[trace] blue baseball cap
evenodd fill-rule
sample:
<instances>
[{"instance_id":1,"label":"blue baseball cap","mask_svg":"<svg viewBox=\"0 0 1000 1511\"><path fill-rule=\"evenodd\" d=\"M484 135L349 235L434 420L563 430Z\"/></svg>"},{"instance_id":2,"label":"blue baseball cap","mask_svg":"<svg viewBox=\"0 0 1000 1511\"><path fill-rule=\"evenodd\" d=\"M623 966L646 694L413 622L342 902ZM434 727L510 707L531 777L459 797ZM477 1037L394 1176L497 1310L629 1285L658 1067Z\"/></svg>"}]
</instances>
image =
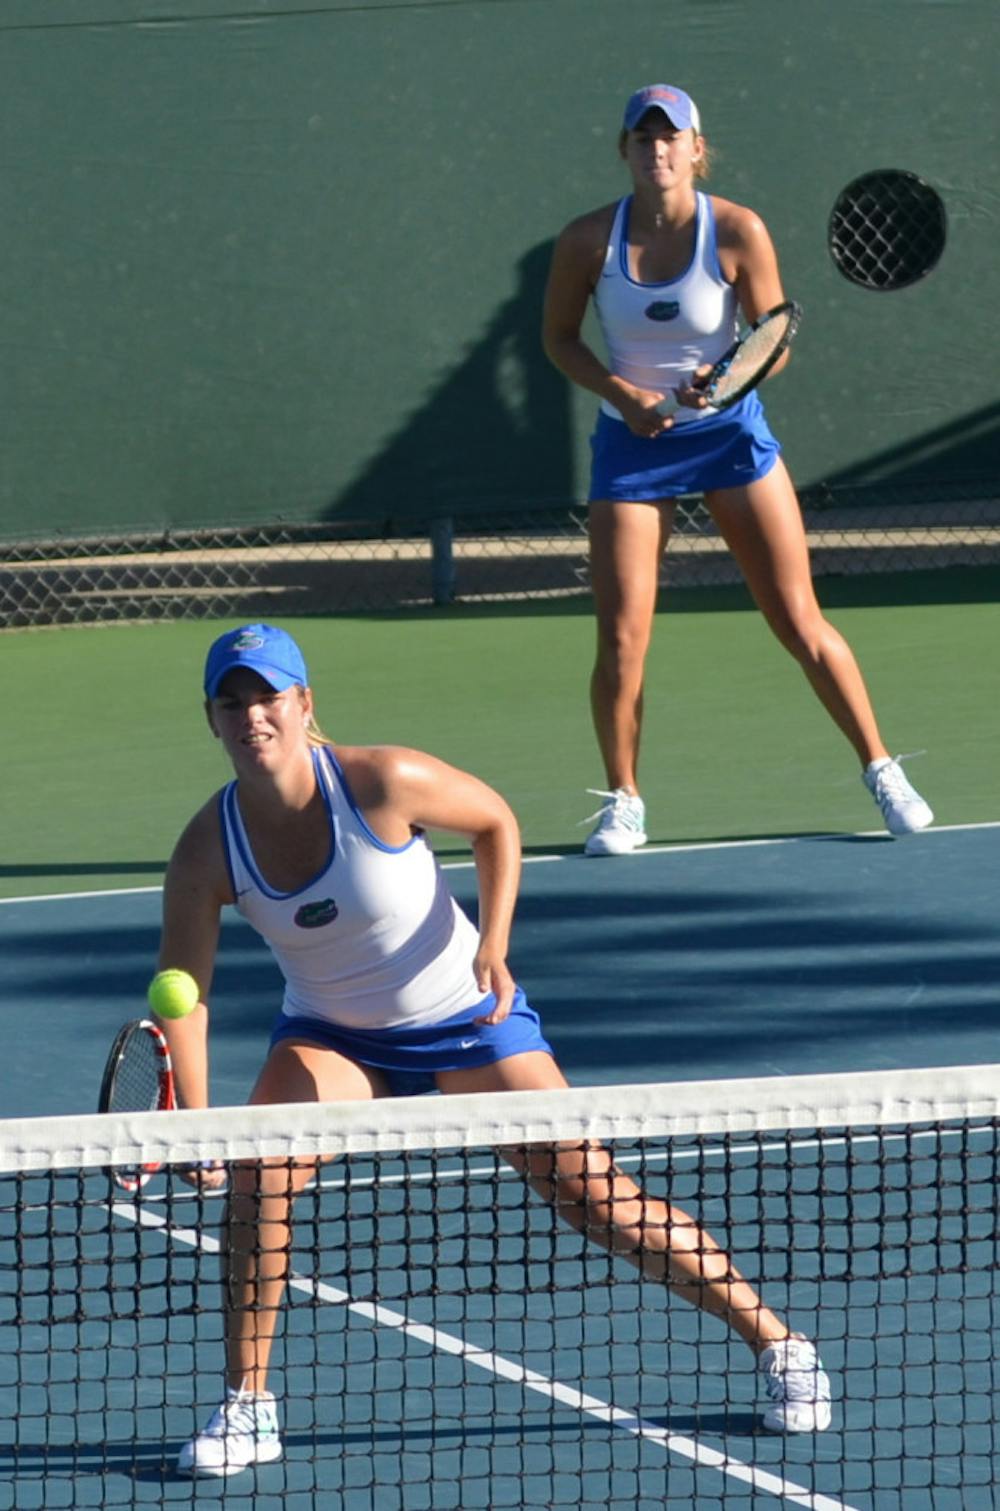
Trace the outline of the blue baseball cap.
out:
<instances>
[{"instance_id":1,"label":"blue baseball cap","mask_svg":"<svg viewBox=\"0 0 1000 1511\"><path fill-rule=\"evenodd\" d=\"M667 84L654 84L641 88L633 93L626 104L623 124L625 130L632 130L649 110L657 109L667 116L673 126L679 130L693 129L698 134L701 129L699 111L690 96L678 87Z\"/></svg>"},{"instance_id":2,"label":"blue baseball cap","mask_svg":"<svg viewBox=\"0 0 1000 1511\"><path fill-rule=\"evenodd\" d=\"M204 692L209 699L215 697L220 684L229 671L242 667L255 671L277 691L283 691L295 685L308 686L307 669L301 652L292 637L279 628L256 622L225 633L212 644L207 655L204 678Z\"/></svg>"}]
</instances>

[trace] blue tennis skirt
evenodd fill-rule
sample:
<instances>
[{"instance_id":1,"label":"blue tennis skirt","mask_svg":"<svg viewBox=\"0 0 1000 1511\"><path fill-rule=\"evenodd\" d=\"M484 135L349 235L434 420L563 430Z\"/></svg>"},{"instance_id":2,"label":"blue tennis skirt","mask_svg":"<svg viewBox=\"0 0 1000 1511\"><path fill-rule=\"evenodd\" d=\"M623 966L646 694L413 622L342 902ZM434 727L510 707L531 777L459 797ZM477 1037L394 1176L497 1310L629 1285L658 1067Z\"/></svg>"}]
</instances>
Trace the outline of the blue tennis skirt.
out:
<instances>
[{"instance_id":1,"label":"blue tennis skirt","mask_svg":"<svg viewBox=\"0 0 1000 1511\"><path fill-rule=\"evenodd\" d=\"M592 465L589 500L652 501L742 486L760 479L772 469L782 449L770 430L758 395L753 391L733 408L698 420L683 423L654 438L635 437L624 422L599 411L596 427L591 439Z\"/></svg>"},{"instance_id":2,"label":"blue tennis skirt","mask_svg":"<svg viewBox=\"0 0 1000 1511\"><path fill-rule=\"evenodd\" d=\"M408 1096L436 1090L435 1072L472 1068L493 1063L528 1051L554 1052L542 1034L539 1015L529 1006L522 990L518 987L509 1017L497 1025L476 1024L473 1018L490 1012L496 999L491 995L452 1018L428 1025L371 1030L347 1028L310 1017L292 1017L280 1012L271 1033L270 1047L290 1038L303 1039L334 1050L356 1063L382 1070L393 1095Z\"/></svg>"}]
</instances>

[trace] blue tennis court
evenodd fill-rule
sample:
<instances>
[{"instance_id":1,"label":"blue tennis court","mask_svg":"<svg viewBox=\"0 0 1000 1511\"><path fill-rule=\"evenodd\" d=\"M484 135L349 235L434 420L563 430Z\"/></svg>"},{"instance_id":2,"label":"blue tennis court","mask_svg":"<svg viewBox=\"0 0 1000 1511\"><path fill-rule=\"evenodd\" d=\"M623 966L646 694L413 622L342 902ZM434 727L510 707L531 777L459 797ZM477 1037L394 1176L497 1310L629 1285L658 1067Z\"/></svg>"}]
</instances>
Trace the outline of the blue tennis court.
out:
<instances>
[{"instance_id":1,"label":"blue tennis court","mask_svg":"<svg viewBox=\"0 0 1000 1511\"><path fill-rule=\"evenodd\" d=\"M561 1226L488 1149L337 1162L301 1202L278 1374L286 1458L215 1485L175 1474L176 1451L218 1394L222 1341L217 1298L220 1201L158 1177L141 1197L110 1204L102 1176L27 1177L14 1214L4 1197L0 1452L0 1504L15 1507L183 1504L343 1508L549 1506L806 1506L881 1511L994 1505L997 1470L996 1123L974 1114L943 1125L616 1143L618 1165L700 1214L770 1301L817 1339L834 1382L835 1422L826 1434L777 1439L758 1428L759 1387L749 1354L714 1323ZM806 1076L987 1064L994 1058L998 825L934 830L909 845L864 835L653 850L612 865L556 857L527 865L512 958L572 1081L595 1088L633 1083ZM7 1046L8 1116L91 1112L109 1040L140 1001L158 934L158 891L25 900L0 907L6 999L45 1021L44 1057L19 1032ZM213 1007L213 1102L243 1102L277 1001L277 974L253 935L233 921L221 953ZM459 898L472 898L471 869L449 870Z\"/></svg>"},{"instance_id":2,"label":"blue tennis court","mask_svg":"<svg viewBox=\"0 0 1000 1511\"><path fill-rule=\"evenodd\" d=\"M933 829L917 841L894 842L879 833L651 849L611 864L570 857L539 858L525 864L512 948L513 967L542 1019L570 1080L582 1084L993 1062L1000 955L995 923L1000 896L1000 824ZM141 1008L159 936L159 888L0 902L0 988L21 1013L44 1014L49 1042L41 1063L28 1034L13 1034L7 1046L6 1116L92 1111L105 1054L116 1029ZM234 915L226 924L212 996L213 1101L218 1105L244 1102L263 1055L265 1037L280 1001L280 976L256 936ZM475 879L470 865L452 865L446 873L459 900L472 907Z\"/></svg>"}]
</instances>

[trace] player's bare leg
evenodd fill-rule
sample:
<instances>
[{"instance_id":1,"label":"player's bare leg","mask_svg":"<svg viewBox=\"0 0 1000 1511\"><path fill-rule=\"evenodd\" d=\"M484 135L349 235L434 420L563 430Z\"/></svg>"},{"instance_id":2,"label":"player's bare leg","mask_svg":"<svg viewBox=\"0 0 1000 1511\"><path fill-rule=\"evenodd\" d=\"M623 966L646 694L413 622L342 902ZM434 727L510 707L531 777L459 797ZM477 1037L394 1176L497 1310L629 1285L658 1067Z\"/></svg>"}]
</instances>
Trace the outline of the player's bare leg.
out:
<instances>
[{"instance_id":1,"label":"player's bare leg","mask_svg":"<svg viewBox=\"0 0 1000 1511\"><path fill-rule=\"evenodd\" d=\"M673 524L674 504L603 502L592 503L589 510L590 570L597 625L596 657L591 680L591 703L594 727L605 768L609 788L638 792L637 771L642 722L644 665L651 638L656 604L660 565Z\"/></svg>"},{"instance_id":2,"label":"player's bare leg","mask_svg":"<svg viewBox=\"0 0 1000 1511\"><path fill-rule=\"evenodd\" d=\"M777 638L801 665L817 696L857 752L863 767L889 754L881 738L861 670L846 640L824 616L817 601L810 572L807 544L798 501L781 458L766 477L739 489L728 489L706 494L706 504L742 572L751 594Z\"/></svg>"}]
</instances>

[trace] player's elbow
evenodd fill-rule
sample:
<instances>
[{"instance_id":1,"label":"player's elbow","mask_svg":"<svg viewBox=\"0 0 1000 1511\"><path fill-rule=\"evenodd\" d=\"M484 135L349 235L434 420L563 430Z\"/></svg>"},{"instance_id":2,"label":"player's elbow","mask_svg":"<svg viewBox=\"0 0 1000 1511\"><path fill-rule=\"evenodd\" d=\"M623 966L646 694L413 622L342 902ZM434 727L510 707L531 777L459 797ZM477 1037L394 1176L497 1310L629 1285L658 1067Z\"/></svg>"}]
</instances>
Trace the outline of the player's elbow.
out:
<instances>
[{"instance_id":1,"label":"player's elbow","mask_svg":"<svg viewBox=\"0 0 1000 1511\"><path fill-rule=\"evenodd\" d=\"M578 332L561 329L543 328L542 339L542 350L550 362L559 370L565 372L572 359L573 354L580 344Z\"/></svg>"},{"instance_id":2,"label":"player's elbow","mask_svg":"<svg viewBox=\"0 0 1000 1511\"><path fill-rule=\"evenodd\" d=\"M520 832L517 820L513 812L503 799L499 799L488 819L472 836L473 849L508 855L520 853Z\"/></svg>"},{"instance_id":3,"label":"player's elbow","mask_svg":"<svg viewBox=\"0 0 1000 1511\"><path fill-rule=\"evenodd\" d=\"M547 326L543 326L541 337L541 346L546 357L558 366L558 354L561 341L565 339L558 332Z\"/></svg>"},{"instance_id":4,"label":"player's elbow","mask_svg":"<svg viewBox=\"0 0 1000 1511\"><path fill-rule=\"evenodd\" d=\"M791 358L791 351L787 347L781 354L775 363L769 376L774 377L781 373L787 366Z\"/></svg>"}]
</instances>

